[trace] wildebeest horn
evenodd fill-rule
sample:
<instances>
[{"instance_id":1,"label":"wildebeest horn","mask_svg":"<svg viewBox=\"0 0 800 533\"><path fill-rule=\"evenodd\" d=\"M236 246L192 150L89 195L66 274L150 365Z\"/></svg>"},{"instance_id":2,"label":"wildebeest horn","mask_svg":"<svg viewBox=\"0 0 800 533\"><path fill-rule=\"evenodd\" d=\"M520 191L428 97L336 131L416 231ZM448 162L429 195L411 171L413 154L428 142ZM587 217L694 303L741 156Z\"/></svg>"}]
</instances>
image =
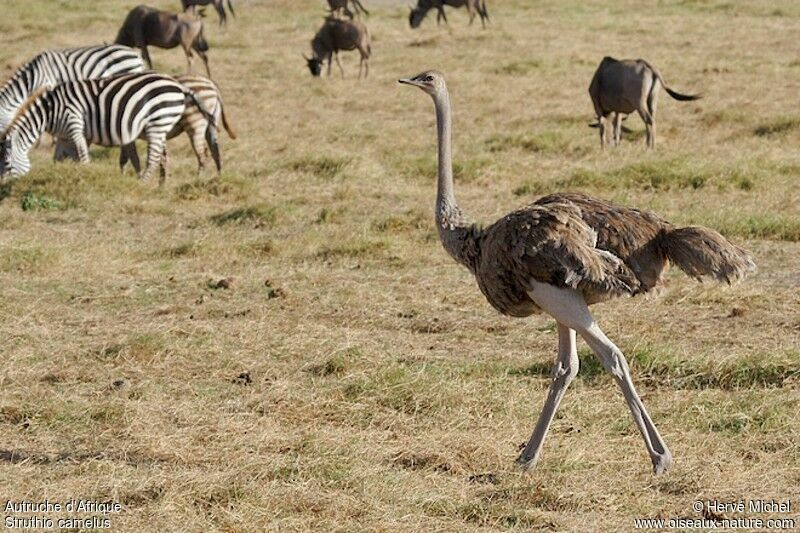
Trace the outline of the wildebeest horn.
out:
<instances>
[{"instance_id":1,"label":"wildebeest horn","mask_svg":"<svg viewBox=\"0 0 800 533\"><path fill-rule=\"evenodd\" d=\"M309 59L311 58L307 57L305 53L301 53L301 56L307 61L311 60Z\"/></svg>"}]
</instances>

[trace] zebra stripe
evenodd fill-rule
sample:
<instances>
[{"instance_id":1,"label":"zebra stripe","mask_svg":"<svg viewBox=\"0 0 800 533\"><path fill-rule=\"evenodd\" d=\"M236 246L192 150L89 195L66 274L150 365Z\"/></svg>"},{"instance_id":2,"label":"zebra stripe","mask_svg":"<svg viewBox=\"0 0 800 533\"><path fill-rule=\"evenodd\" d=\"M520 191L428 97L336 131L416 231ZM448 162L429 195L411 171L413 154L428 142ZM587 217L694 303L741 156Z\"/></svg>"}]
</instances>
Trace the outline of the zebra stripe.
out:
<instances>
[{"instance_id":1,"label":"zebra stripe","mask_svg":"<svg viewBox=\"0 0 800 533\"><path fill-rule=\"evenodd\" d=\"M229 125L225 116L223 100L218 86L211 80L201 76L183 75L176 78L183 86L193 93L197 100L213 118L215 128L208 129L208 117L193 103L187 103L186 108L180 120L167 135L167 139L171 139L185 132L188 136L198 161L198 173L204 169L209 150L219 173L221 169L221 161L216 132L222 124L232 139L236 139L236 135ZM60 139L56 144L54 152L54 161L62 161L68 159L75 161L79 160L76 148L69 142ZM140 170L140 164L135 145L131 145L122 148L120 156L120 167L123 171L125 166L129 160L138 174Z\"/></svg>"},{"instance_id":2,"label":"zebra stripe","mask_svg":"<svg viewBox=\"0 0 800 533\"><path fill-rule=\"evenodd\" d=\"M147 180L158 164L164 165L166 136L179 121L186 108L187 90L173 78L153 71L104 79L66 82L36 96L22 106L4 135L1 156L0 173L18 177L28 172L30 168L28 153L44 130L59 139L67 139L74 144L81 162L89 163L88 143L110 146L121 146L129 144L142 134L148 141L148 165L141 177Z\"/></svg>"},{"instance_id":3,"label":"zebra stripe","mask_svg":"<svg viewBox=\"0 0 800 533\"><path fill-rule=\"evenodd\" d=\"M19 68L0 90L0 132L5 130L19 108L36 90L43 87L51 89L62 82L103 78L130 73L144 72L144 64L138 52L131 48L119 45L101 45L86 47L44 51Z\"/></svg>"}]
</instances>

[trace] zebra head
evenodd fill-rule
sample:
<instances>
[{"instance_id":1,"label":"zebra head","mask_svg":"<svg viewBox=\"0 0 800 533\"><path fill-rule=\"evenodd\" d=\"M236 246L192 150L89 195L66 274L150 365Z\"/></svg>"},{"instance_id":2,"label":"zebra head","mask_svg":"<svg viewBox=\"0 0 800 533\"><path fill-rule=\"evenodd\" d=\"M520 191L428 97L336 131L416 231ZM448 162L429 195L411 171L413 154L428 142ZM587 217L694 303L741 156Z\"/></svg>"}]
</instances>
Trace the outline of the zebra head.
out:
<instances>
[{"instance_id":1,"label":"zebra head","mask_svg":"<svg viewBox=\"0 0 800 533\"><path fill-rule=\"evenodd\" d=\"M18 136L12 131L6 134L4 138L0 141L0 177L11 177L13 178L22 176L28 173L31 167L30 161L27 150L22 149L18 139L14 139Z\"/></svg>"}]
</instances>

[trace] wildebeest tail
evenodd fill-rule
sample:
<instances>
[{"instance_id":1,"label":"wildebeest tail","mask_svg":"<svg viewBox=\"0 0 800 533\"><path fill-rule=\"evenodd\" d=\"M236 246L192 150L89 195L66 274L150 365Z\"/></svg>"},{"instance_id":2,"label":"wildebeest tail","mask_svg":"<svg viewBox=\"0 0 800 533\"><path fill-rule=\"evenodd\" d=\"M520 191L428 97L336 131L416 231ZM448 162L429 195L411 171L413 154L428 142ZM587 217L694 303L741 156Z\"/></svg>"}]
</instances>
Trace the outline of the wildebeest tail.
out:
<instances>
[{"instance_id":1,"label":"wildebeest tail","mask_svg":"<svg viewBox=\"0 0 800 533\"><path fill-rule=\"evenodd\" d=\"M673 90L668 87L664 84L662 79L662 83L665 89L670 96L675 99L681 101L691 101L696 100L702 98L702 95L686 95Z\"/></svg>"},{"instance_id":2,"label":"wildebeest tail","mask_svg":"<svg viewBox=\"0 0 800 533\"><path fill-rule=\"evenodd\" d=\"M688 95L677 92L670 88L666 83L664 79L659 70L650 64L646 62L645 63L648 67L652 71L654 75L672 98L681 101L691 101L700 99L703 96L700 94L692 95Z\"/></svg>"}]
</instances>

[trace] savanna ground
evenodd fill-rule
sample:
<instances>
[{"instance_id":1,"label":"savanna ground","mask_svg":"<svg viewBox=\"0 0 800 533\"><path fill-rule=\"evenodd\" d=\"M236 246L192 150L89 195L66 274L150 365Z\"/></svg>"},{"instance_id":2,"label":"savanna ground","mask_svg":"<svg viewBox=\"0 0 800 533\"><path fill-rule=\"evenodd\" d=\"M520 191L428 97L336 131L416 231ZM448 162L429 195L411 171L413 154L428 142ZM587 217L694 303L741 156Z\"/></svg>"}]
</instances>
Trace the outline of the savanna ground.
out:
<instances>
[{"instance_id":1,"label":"savanna ground","mask_svg":"<svg viewBox=\"0 0 800 533\"><path fill-rule=\"evenodd\" d=\"M35 150L33 172L3 188L0 215L0 500L115 499L125 508L112 522L119 530L298 530L631 529L634 517L699 517L690 504L697 499L792 498L800 506L800 392L800 110L798 106L800 6L796 2L488 0L492 26L467 28L466 13L451 11L449 30L430 17L417 32L407 28L407 7L397 2L367 2L374 53L370 78L358 82L356 53L342 55L348 78L312 79L301 57L323 14L321 0L241 1L227 30L219 30L213 12L207 20L211 65L240 139L223 139L224 170L220 179L195 176L195 161L185 137L171 142L171 174L163 189L116 171L117 149L92 148L92 165L51 164L49 140ZM677 224L709 224L754 252L760 272L737 287L696 283L673 271L660 295L596 306L600 323L628 356L638 388L677 460L671 471L657 479L619 390L583 346L581 374L568 391L536 469L524 475L512 463L542 407L557 341L553 321L544 315L522 320L500 317L483 299L470 275L447 257L437 241L432 216L435 179L435 119L429 97L394 80L436 67L447 74L455 110L456 186L462 205L476 220L488 221L551 190L578 190L658 212ZM658 149L647 154L638 116L626 121L635 131L619 148L601 154L586 87L602 56L647 57L675 89L706 94L699 102L679 103L660 95ZM111 41L131 2L104 0L5 0L0 25L2 78L41 49ZM156 68L178 74L186 68L182 52L151 49ZM179 2L160 0L152 4L175 10Z\"/></svg>"}]
</instances>

